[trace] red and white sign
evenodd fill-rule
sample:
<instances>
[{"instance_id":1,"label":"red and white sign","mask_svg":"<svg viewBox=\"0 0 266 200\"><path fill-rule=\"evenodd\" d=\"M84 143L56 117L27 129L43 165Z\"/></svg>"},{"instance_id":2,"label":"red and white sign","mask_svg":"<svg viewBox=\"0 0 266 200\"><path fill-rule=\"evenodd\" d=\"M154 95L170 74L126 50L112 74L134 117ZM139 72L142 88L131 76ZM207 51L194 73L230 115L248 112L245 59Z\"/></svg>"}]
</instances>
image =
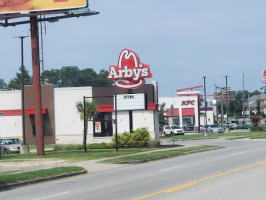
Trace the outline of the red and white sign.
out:
<instances>
[{"instance_id":1,"label":"red and white sign","mask_svg":"<svg viewBox=\"0 0 266 200\"><path fill-rule=\"evenodd\" d=\"M137 54L131 50L125 49L121 51L118 61L118 65L116 66L110 66L109 68L109 72L107 78L107 79L112 80L114 80L114 85L117 87L124 89L135 89L140 87L144 85L145 83L145 78L151 78L152 76L149 65L141 63L139 58Z\"/></svg>"},{"instance_id":2,"label":"red and white sign","mask_svg":"<svg viewBox=\"0 0 266 200\"><path fill-rule=\"evenodd\" d=\"M195 100L188 100L186 101L182 101L182 104L180 105L184 106L195 105Z\"/></svg>"},{"instance_id":3,"label":"red and white sign","mask_svg":"<svg viewBox=\"0 0 266 200\"><path fill-rule=\"evenodd\" d=\"M262 83L266 83L266 70L262 70L261 72L262 80L261 78L262 82Z\"/></svg>"}]
</instances>

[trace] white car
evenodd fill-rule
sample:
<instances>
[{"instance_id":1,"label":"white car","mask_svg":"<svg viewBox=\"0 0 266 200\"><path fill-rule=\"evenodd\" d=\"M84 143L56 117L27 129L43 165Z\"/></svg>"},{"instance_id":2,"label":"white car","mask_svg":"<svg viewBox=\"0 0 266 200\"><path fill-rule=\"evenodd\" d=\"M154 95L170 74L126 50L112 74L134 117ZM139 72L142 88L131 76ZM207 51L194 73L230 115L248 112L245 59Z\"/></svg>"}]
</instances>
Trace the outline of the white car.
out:
<instances>
[{"instance_id":1,"label":"white car","mask_svg":"<svg viewBox=\"0 0 266 200\"><path fill-rule=\"evenodd\" d=\"M169 126L171 125L166 125L165 127L164 125L163 133L165 136L172 135L184 135L184 130L178 126L177 125L173 125Z\"/></svg>"}]
</instances>

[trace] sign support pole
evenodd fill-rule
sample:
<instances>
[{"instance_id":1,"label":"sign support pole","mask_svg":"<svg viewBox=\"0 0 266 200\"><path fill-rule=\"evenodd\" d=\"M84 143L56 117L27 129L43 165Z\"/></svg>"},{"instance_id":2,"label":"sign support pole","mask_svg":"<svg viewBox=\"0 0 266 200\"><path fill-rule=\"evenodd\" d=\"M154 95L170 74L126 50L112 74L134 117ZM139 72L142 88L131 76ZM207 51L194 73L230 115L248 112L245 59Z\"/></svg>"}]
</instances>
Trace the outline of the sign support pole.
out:
<instances>
[{"instance_id":1,"label":"sign support pole","mask_svg":"<svg viewBox=\"0 0 266 200\"><path fill-rule=\"evenodd\" d=\"M117 134L118 130L117 125L118 124L117 115L117 96L115 93L115 114L116 128L115 127L116 134L115 132L116 136L115 134L116 144L116 152L118 152L118 132Z\"/></svg>"},{"instance_id":2,"label":"sign support pole","mask_svg":"<svg viewBox=\"0 0 266 200\"><path fill-rule=\"evenodd\" d=\"M44 139L43 126L43 122L41 98L40 74L39 50L38 29L38 27L37 16L33 16L31 17L30 18L31 34L31 38L32 58L33 78L34 101L35 113L35 119L36 137L37 155L40 156L44 156Z\"/></svg>"}]
</instances>

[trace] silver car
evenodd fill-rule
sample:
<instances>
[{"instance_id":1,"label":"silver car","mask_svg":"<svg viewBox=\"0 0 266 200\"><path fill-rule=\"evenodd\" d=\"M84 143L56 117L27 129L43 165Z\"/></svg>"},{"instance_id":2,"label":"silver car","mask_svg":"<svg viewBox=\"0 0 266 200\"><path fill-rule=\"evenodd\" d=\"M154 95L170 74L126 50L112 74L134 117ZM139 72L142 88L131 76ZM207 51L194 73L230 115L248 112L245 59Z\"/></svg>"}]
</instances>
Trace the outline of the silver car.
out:
<instances>
[{"instance_id":1,"label":"silver car","mask_svg":"<svg viewBox=\"0 0 266 200\"><path fill-rule=\"evenodd\" d=\"M216 124L209 124L211 125L206 125L200 128L202 134L203 133L207 132L210 133L224 133L224 128L221 127Z\"/></svg>"},{"instance_id":2,"label":"silver car","mask_svg":"<svg viewBox=\"0 0 266 200\"><path fill-rule=\"evenodd\" d=\"M23 144L23 143L20 139L16 138L2 138L0 139L2 154L13 153L19 153L20 151L21 144Z\"/></svg>"}]
</instances>

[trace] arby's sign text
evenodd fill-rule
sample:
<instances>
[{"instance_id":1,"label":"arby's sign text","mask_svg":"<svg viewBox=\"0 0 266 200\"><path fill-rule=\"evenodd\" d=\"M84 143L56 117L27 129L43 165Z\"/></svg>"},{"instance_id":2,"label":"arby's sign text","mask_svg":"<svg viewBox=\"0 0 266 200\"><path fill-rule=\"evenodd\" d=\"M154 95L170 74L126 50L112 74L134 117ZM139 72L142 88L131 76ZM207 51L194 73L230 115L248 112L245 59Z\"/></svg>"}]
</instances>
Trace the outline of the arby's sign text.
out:
<instances>
[{"instance_id":1,"label":"arby's sign text","mask_svg":"<svg viewBox=\"0 0 266 200\"><path fill-rule=\"evenodd\" d=\"M140 87L144 85L145 83L145 78L151 78L152 76L149 65L141 63L138 55L133 51L126 49L125 49L121 51L118 61L118 65L114 66L109 66L109 72L107 78L108 79L110 80L114 80L114 85L117 87L124 89L135 89Z\"/></svg>"}]
</instances>

